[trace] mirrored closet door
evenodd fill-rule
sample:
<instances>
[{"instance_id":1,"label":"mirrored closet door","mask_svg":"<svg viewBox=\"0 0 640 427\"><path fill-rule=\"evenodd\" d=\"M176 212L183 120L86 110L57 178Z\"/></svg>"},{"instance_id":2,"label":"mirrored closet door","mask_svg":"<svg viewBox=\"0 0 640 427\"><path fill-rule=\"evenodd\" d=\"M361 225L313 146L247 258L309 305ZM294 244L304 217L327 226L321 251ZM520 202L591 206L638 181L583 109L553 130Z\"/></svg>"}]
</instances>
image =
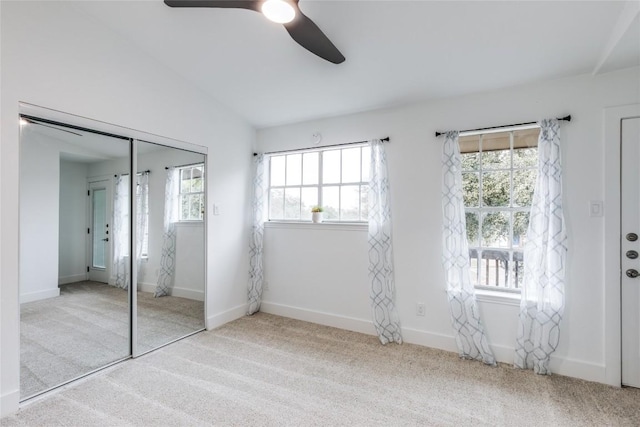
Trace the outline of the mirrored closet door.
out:
<instances>
[{"instance_id":1,"label":"mirrored closet door","mask_svg":"<svg viewBox=\"0 0 640 427\"><path fill-rule=\"evenodd\" d=\"M205 156L199 153L136 140L137 166L137 201L136 205L138 224L136 236L137 256L137 317L135 355L141 354L204 328L205 272L205 236L204 221L205 195Z\"/></svg>"},{"instance_id":2,"label":"mirrored closet door","mask_svg":"<svg viewBox=\"0 0 640 427\"><path fill-rule=\"evenodd\" d=\"M204 329L205 273L205 155L197 146L85 119L82 126L24 113L21 117L20 152L20 328L21 334L20 399L24 400L125 359L139 355ZM162 144L143 142L141 138L162 140ZM69 116L70 121L80 118Z\"/></svg>"},{"instance_id":3,"label":"mirrored closet door","mask_svg":"<svg viewBox=\"0 0 640 427\"><path fill-rule=\"evenodd\" d=\"M115 284L111 257L113 248L111 211L113 206L114 174L128 173L130 165L130 140L77 130L25 118L21 120L20 186L20 232L21 400L130 356L129 295L127 289ZM123 231L126 239L129 231L127 227Z\"/></svg>"}]
</instances>

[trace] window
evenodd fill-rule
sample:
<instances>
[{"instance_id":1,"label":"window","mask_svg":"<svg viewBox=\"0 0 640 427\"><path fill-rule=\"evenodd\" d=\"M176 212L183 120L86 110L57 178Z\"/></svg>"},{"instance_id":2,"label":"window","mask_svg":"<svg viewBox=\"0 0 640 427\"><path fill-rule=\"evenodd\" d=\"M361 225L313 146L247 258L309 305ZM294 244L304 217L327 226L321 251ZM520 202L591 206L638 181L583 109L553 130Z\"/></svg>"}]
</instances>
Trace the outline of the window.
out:
<instances>
[{"instance_id":1,"label":"window","mask_svg":"<svg viewBox=\"0 0 640 427\"><path fill-rule=\"evenodd\" d=\"M459 142L462 161L463 191L470 256L472 283L477 287L518 292L523 280L523 253L533 193L537 172L537 144L539 128L460 137Z\"/></svg>"},{"instance_id":2,"label":"window","mask_svg":"<svg viewBox=\"0 0 640 427\"><path fill-rule=\"evenodd\" d=\"M269 220L311 221L311 207L318 205L324 207L324 221L341 222L367 222L368 212L368 192L370 148L366 145L345 148L320 150L271 156L269 166Z\"/></svg>"},{"instance_id":3,"label":"window","mask_svg":"<svg viewBox=\"0 0 640 427\"><path fill-rule=\"evenodd\" d=\"M179 201L180 205L179 221L202 221L204 218L204 164L202 163L178 168L179 176Z\"/></svg>"}]
</instances>

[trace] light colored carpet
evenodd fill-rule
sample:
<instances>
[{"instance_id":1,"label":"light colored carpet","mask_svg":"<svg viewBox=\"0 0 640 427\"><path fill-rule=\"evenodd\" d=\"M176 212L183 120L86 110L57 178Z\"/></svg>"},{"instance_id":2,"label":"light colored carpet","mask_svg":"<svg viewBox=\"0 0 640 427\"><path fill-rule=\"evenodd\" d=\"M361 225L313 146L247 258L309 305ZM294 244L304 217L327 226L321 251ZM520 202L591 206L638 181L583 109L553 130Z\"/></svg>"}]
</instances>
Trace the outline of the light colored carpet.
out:
<instances>
[{"instance_id":1,"label":"light colored carpet","mask_svg":"<svg viewBox=\"0 0 640 427\"><path fill-rule=\"evenodd\" d=\"M123 358L129 355L128 291L100 283L86 281L60 286L60 297L21 304L21 397L25 398ZM202 302L175 297L154 298L150 293L138 292L138 325L139 345L144 352L204 327L204 308Z\"/></svg>"},{"instance_id":2,"label":"light colored carpet","mask_svg":"<svg viewBox=\"0 0 640 427\"><path fill-rule=\"evenodd\" d=\"M30 404L16 415L3 419L2 426L149 426L202 426L213 425L236 426L610 426L640 426L640 390L615 388L560 376L541 376L502 365L496 368L460 359L455 354L408 344L381 346L375 337L260 313L235 321L215 330L198 334L137 359L125 362L79 384Z\"/></svg>"}]
</instances>

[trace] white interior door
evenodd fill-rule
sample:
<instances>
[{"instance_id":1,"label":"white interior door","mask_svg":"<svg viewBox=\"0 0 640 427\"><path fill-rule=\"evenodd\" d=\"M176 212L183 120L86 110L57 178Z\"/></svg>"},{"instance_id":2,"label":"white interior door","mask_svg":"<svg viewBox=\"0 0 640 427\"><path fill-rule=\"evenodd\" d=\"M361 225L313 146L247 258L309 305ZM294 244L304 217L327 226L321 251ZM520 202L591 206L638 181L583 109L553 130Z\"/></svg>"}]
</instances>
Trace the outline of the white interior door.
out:
<instances>
[{"instance_id":1,"label":"white interior door","mask_svg":"<svg viewBox=\"0 0 640 427\"><path fill-rule=\"evenodd\" d=\"M627 386L640 387L640 256L640 117L622 119L621 128L621 238L621 266L622 270L621 279L622 341L622 384Z\"/></svg>"},{"instance_id":2,"label":"white interior door","mask_svg":"<svg viewBox=\"0 0 640 427\"><path fill-rule=\"evenodd\" d=\"M88 254L89 264L89 280L105 283L108 283L110 274L111 256L111 245L112 237L110 232L111 192L110 180L89 182L89 249Z\"/></svg>"}]
</instances>

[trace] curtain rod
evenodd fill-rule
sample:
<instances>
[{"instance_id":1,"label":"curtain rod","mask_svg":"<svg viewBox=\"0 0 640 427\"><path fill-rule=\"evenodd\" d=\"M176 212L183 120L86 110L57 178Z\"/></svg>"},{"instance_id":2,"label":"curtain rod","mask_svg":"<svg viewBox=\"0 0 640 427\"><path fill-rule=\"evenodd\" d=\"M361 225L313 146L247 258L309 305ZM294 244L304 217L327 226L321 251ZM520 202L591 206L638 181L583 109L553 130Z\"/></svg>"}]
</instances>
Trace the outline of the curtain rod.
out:
<instances>
[{"instance_id":1,"label":"curtain rod","mask_svg":"<svg viewBox=\"0 0 640 427\"><path fill-rule=\"evenodd\" d=\"M318 149L324 148L335 147L350 145L361 144L367 143L369 141L357 141L353 142L338 144L327 145L315 147L304 148L288 150L284 150L268 152L262 153L267 155L271 154L286 153L301 151L312 150L317 148ZM381 141L386 142L390 141L390 137L380 138ZM254 156L258 155L258 153L253 153Z\"/></svg>"},{"instance_id":2,"label":"curtain rod","mask_svg":"<svg viewBox=\"0 0 640 427\"><path fill-rule=\"evenodd\" d=\"M151 170L144 170L146 171L137 172L136 175L150 174L151 172ZM128 176L129 174L130 173L126 173L122 174L119 174L122 176ZM119 175L117 174L115 174L114 177L118 177Z\"/></svg>"},{"instance_id":3,"label":"curtain rod","mask_svg":"<svg viewBox=\"0 0 640 427\"><path fill-rule=\"evenodd\" d=\"M193 163L187 164L173 166L169 166L165 167L165 170L167 170L171 168L179 168L183 167L192 166L203 164L205 163L203 162L197 162Z\"/></svg>"},{"instance_id":4,"label":"curtain rod","mask_svg":"<svg viewBox=\"0 0 640 427\"><path fill-rule=\"evenodd\" d=\"M33 123L42 125L42 123L57 126L64 127L76 130L110 137L127 140L131 141L131 138L119 135L88 128L80 126L73 125L52 120L42 118L23 114L18 115L24 119ZM74 133L63 129L57 129L62 130L67 132Z\"/></svg>"},{"instance_id":5,"label":"curtain rod","mask_svg":"<svg viewBox=\"0 0 640 427\"><path fill-rule=\"evenodd\" d=\"M512 127L529 125L533 125L539 122L527 122L525 123L520 123L507 125L487 127L484 128L470 129L458 131L461 133L468 132L474 132L479 131L496 129ZM564 121L571 121L571 114L561 118L557 118L557 120ZM436 131L434 136L438 137L445 134L447 132L440 132Z\"/></svg>"}]
</instances>

